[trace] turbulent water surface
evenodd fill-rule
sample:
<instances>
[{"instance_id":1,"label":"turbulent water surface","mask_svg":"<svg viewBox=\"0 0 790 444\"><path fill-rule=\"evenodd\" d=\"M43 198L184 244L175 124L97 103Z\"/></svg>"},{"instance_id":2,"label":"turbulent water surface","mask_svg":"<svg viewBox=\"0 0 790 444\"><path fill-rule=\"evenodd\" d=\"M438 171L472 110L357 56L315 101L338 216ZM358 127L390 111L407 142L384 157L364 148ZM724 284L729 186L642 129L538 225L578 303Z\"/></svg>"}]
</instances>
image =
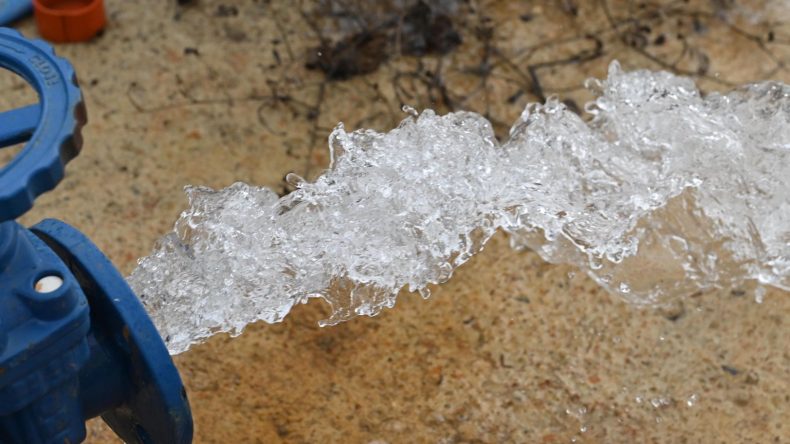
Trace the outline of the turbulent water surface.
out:
<instances>
[{"instance_id":1,"label":"turbulent water surface","mask_svg":"<svg viewBox=\"0 0 790 444\"><path fill-rule=\"evenodd\" d=\"M462 112L439 116L428 110L408 118L387 134L364 130L347 133L340 124L330 136L331 167L312 184L292 175L297 190L281 199L269 189L238 183L220 191L196 186L187 189L191 206L149 257L143 258L128 280L145 304L174 354L219 331L239 333L247 324L259 320L279 322L295 304L317 296L332 305L332 315L323 324L334 324L359 314L372 315L393 304L402 287L428 295L427 285L447 281L455 269L475 254L498 229L508 232L514 248L532 248L550 262L576 264L609 290L637 304L659 304L695 291L754 283L790 289L790 86L773 82L747 85L727 94L701 95L691 80L664 72L624 72L613 62L607 80L588 82L599 96L585 108L593 117L588 123L556 100L528 106L511 130L509 140L498 144L489 122L478 114Z\"/></svg>"}]
</instances>

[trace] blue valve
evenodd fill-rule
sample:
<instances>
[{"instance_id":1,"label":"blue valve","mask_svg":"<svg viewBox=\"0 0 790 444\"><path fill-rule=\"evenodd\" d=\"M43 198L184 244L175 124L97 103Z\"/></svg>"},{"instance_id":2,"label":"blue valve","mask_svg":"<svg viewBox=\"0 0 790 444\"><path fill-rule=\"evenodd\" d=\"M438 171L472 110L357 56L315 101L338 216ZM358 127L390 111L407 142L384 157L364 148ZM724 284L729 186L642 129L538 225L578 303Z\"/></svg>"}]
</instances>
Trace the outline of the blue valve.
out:
<instances>
[{"instance_id":1,"label":"blue valve","mask_svg":"<svg viewBox=\"0 0 790 444\"><path fill-rule=\"evenodd\" d=\"M192 442L192 419L185 389L163 342L139 300L107 258L82 233L60 221L46 220L28 230L13 220L29 210L37 196L54 188L62 179L66 163L78 154L82 144L80 131L87 117L74 72L68 61L56 57L48 44L27 40L15 31L0 28L0 66L21 75L37 90L41 103L0 114L0 147L26 142L24 148L0 173L0 444L35 444L76 443L85 440L85 420L100 415L125 442L140 444L178 444Z\"/></svg>"}]
</instances>

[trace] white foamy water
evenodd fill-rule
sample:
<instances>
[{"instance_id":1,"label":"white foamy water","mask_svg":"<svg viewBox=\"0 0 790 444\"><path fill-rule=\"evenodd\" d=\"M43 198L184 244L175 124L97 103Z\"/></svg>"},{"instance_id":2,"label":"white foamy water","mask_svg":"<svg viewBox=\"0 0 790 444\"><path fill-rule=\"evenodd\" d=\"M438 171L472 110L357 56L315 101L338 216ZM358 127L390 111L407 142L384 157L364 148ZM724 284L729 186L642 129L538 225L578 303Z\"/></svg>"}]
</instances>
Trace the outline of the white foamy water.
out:
<instances>
[{"instance_id":1,"label":"white foamy water","mask_svg":"<svg viewBox=\"0 0 790 444\"><path fill-rule=\"evenodd\" d=\"M427 296L427 285L448 281L455 269L477 253L497 230L509 232L512 247L533 249L549 262L575 264L608 290L638 305L660 304L699 290L735 287L751 283L790 289L790 86L773 82L748 85L730 93L701 96L691 80L663 72L623 72L614 62L605 81L588 82L600 97L585 108L594 117L587 123L556 100L528 106L503 144L496 141L490 123L478 114L461 112L439 117L429 110L408 118L388 134L365 130L347 133L341 124L330 136L331 167L313 183L291 176L299 188L281 199L269 189L238 183L223 190L188 187L190 207L149 257L144 258L128 280L146 306L173 354L219 331L239 334L246 325L255 321L280 322L295 304L317 296L332 305L332 316L322 323L329 326L357 315L373 315L395 303L397 293L404 287Z\"/></svg>"}]
</instances>

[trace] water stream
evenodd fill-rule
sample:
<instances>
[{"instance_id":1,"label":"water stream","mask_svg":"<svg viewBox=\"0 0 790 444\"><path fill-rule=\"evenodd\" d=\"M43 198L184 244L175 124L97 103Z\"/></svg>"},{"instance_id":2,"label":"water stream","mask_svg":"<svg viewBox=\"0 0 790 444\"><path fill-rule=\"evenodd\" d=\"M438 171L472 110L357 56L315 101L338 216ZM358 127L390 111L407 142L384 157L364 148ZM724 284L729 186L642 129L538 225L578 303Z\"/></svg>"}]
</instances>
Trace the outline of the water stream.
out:
<instances>
[{"instance_id":1,"label":"water stream","mask_svg":"<svg viewBox=\"0 0 790 444\"><path fill-rule=\"evenodd\" d=\"M220 191L202 187L187 187L190 205L149 257L143 258L128 280L146 306L174 354L218 332L240 333L251 321L280 322L295 304L317 297L329 302L333 313L322 325L331 325L358 315L374 315L393 304L402 288L429 296L428 285L445 282L500 229L509 233L512 247L533 249L549 262L576 264L607 290L637 305L659 305L700 290L756 285L790 289L790 86L774 82L746 85L730 93L701 95L692 80L663 72L623 72L615 61L606 80L587 82L599 97L584 108L593 117L587 122L556 100L527 106L505 142L497 142L489 122L478 114L463 111L439 117L430 110L409 115L397 128L385 134L367 130L348 132L340 124L330 135L331 167L314 182L289 175L297 190L281 198L269 189L238 183Z\"/></svg>"}]
</instances>

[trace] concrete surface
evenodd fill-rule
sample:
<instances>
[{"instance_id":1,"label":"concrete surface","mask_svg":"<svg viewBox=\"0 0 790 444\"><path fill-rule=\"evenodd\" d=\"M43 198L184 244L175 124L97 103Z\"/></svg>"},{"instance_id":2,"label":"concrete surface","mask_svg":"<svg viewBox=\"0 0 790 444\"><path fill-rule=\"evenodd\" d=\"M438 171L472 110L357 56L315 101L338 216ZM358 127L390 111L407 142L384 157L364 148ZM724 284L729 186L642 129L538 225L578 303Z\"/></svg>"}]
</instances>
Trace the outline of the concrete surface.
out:
<instances>
[{"instance_id":1,"label":"concrete surface","mask_svg":"<svg viewBox=\"0 0 790 444\"><path fill-rule=\"evenodd\" d=\"M287 190L283 177L291 171L314 178L327 163L325 139L336 122L385 130L401 119L400 105L486 112L503 135L526 103L554 93L580 107L589 96L580 88L586 76L603 76L608 62L618 58L625 68L671 69L698 77L705 91L726 89L733 84L771 78L790 82L790 7L785 0L599 1L442 1L449 22L426 23L386 2L210 1L106 0L111 25L93 43L58 47L59 53L74 62L84 88L90 117L83 154L69 166L67 179L23 219L28 224L45 217L59 217L85 231L125 273L168 230L185 204L182 187L190 183L221 187L240 180ZM739 289L692 295L670 310L638 310L600 291L588 278L568 267L548 265L531 252L512 252L500 235L429 300L405 294L396 307L375 318L360 318L333 328L319 329L316 321L327 313L319 302L297 308L281 325L254 325L240 338L217 337L176 358L191 397L198 443L388 443L563 442L790 443L790 299L786 293L768 292L761 304ZM36 99L16 79L2 73L0 110ZM424 47L433 54L412 56L420 46L404 31L415 23L427 26L426 36L448 37ZM90 443L116 442L99 421L90 424ZM37 34L31 20L18 25L28 36ZM332 44L344 40L353 43L350 50ZM463 41L454 48L452 31Z\"/></svg>"}]
</instances>

